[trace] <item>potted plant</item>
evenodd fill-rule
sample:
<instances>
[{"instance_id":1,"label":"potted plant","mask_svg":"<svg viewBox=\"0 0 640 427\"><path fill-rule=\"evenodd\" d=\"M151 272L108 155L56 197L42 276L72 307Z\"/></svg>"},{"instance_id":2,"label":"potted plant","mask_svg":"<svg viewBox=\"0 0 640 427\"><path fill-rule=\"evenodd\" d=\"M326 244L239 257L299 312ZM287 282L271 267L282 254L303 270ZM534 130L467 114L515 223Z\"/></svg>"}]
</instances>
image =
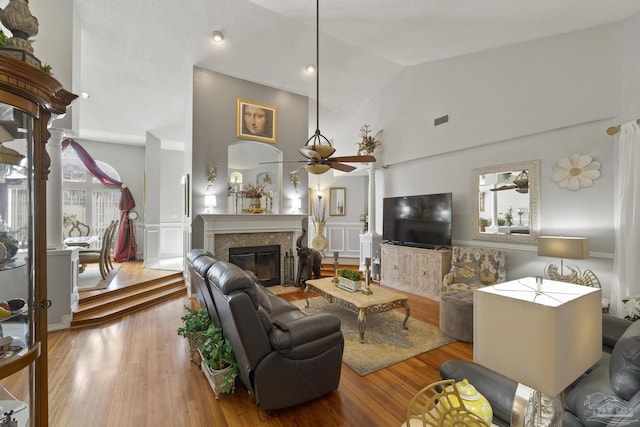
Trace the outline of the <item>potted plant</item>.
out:
<instances>
[{"instance_id":1,"label":"potted plant","mask_svg":"<svg viewBox=\"0 0 640 427\"><path fill-rule=\"evenodd\" d=\"M361 141L357 143L358 147L358 155L373 155L375 150L381 143L377 138L379 137L383 130L378 131L374 136L369 135L371 132L370 128L368 124L364 124L360 129L360 135Z\"/></svg>"},{"instance_id":2,"label":"potted plant","mask_svg":"<svg viewBox=\"0 0 640 427\"><path fill-rule=\"evenodd\" d=\"M184 325L177 329L178 335L182 336L188 340L191 360L197 363L200 362L196 359L199 358L198 349L203 343L205 338L205 334L209 327L210 323L210 319L208 313L204 310L197 310L188 306L184 306L187 312L181 319Z\"/></svg>"},{"instance_id":3,"label":"potted plant","mask_svg":"<svg viewBox=\"0 0 640 427\"><path fill-rule=\"evenodd\" d=\"M351 292L355 292L361 290L361 281L362 279L359 271L352 270L346 269L341 269L339 273L338 281L338 286L341 288Z\"/></svg>"},{"instance_id":4,"label":"potted plant","mask_svg":"<svg viewBox=\"0 0 640 427\"><path fill-rule=\"evenodd\" d=\"M221 329L214 325L210 325L204 335L204 340L199 349L202 369L216 395L216 400L219 394L232 392L235 387L235 379L238 374L238 365L231 344L223 335Z\"/></svg>"}]
</instances>

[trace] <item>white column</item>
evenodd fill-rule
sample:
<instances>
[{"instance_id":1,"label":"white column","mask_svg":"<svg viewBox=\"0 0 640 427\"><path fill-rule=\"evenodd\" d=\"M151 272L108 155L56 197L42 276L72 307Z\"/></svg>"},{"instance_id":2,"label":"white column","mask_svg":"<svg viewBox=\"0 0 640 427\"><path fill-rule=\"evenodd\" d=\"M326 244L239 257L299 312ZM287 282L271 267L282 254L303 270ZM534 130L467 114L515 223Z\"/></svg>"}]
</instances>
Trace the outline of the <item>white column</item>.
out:
<instances>
[{"instance_id":1,"label":"white column","mask_svg":"<svg viewBox=\"0 0 640 427\"><path fill-rule=\"evenodd\" d=\"M46 193L46 199L47 243L47 248L52 249L63 249L63 223L62 200L62 180L61 157L61 143L64 138L64 131L60 129L50 128L49 131L51 135L46 146L51 162L50 167L50 171L47 182Z\"/></svg>"},{"instance_id":2,"label":"white column","mask_svg":"<svg viewBox=\"0 0 640 427\"><path fill-rule=\"evenodd\" d=\"M375 194L376 194L375 185L375 176L376 170L372 162L368 171L369 176L368 191L368 226L366 234L360 234L360 270L364 271L365 267L365 259L369 258L372 263L377 254L381 243L382 243L382 237L375 231L376 221Z\"/></svg>"}]
</instances>

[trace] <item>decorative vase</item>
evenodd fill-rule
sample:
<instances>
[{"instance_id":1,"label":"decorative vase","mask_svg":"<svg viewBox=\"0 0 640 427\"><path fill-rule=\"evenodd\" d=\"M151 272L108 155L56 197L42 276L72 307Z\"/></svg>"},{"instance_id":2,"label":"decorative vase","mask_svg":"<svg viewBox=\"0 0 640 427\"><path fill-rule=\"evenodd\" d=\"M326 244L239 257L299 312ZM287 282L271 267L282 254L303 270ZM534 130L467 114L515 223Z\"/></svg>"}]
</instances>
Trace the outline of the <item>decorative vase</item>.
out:
<instances>
[{"instance_id":1,"label":"decorative vase","mask_svg":"<svg viewBox=\"0 0 640 427\"><path fill-rule=\"evenodd\" d=\"M316 236L312 240L311 244L312 248L322 253L324 252L328 245L328 241L324 234L324 228L326 223L323 221L314 222L315 226Z\"/></svg>"},{"instance_id":2,"label":"decorative vase","mask_svg":"<svg viewBox=\"0 0 640 427\"><path fill-rule=\"evenodd\" d=\"M261 209L261 197L254 197L250 199L250 201L249 210L252 212L259 212Z\"/></svg>"},{"instance_id":3,"label":"decorative vase","mask_svg":"<svg viewBox=\"0 0 640 427\"><path fill-rule=\"evenodd\" d=\"M473 385L469 383L467 379L456 383L456 387L462 399L462 403L466 409L483 419L488 425L492 425L493 416L492 407L486 398L480 393L476 389ZM456 398L452 397L455 401L454 404L458 403Z\"/></svg>"}]
</instances>

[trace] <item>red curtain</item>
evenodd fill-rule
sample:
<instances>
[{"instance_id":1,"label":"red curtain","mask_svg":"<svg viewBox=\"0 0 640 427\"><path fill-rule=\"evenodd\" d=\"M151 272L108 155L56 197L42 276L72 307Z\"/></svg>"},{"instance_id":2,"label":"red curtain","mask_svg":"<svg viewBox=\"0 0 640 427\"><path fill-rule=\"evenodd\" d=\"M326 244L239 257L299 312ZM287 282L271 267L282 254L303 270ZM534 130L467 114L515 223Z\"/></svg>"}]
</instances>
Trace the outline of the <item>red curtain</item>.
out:
<instances>
[{"instance_id":1,"label":"red curtain","mask_svg":"<svg viewBox=\"0 0 640 427\"><path fill-rule=\"evenodd\" d=\"M128 217L129 211L135 207L135 202L129 189L125 184L110 177L104 173L91 156L82 146L71 138L68 138L62 141L62 150L65 150L68 146L72 147L89 172L104 185L111 188L121 188L121 196L119 204L119 208L122 212L114 252L114 259L117 263L135 259L137 248L132 221Z\"/></svg>"}]
</instances>

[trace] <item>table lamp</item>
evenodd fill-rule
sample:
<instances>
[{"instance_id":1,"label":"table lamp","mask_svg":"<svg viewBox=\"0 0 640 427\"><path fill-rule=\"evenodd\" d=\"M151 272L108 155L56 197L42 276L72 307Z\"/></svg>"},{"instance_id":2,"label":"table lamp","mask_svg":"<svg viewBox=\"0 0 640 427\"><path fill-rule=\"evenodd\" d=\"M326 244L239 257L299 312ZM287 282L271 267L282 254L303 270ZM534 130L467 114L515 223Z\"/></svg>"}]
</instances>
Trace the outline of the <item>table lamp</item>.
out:
<instances>
[{"instance_id":1,"label":"table lamp","mask_svg":"<svg viewBox=\"0 0 640 427\"><path fill-rule=\"evenodd\" d=\"M559 273L556 265L549 263L545 268L545 274L548 279L566 282L576 283L581 274L579 269L575 266L568 266L571 273L565 276L564 273L564 259L585 259L589 257L589 252L588 239L583 237L547 236L538 236L538 256L561 258Z\"/></svg>"},{"instance_id":2,"label":"table lamp","mask_svg":"<svg viewBox=\"0 0 640 427\"><path fill-rule=\"evenodd\" d=\"M514 400L511 422L511 426L524 426L561 425L564 409L564 399L563 390L601 358L601 289L538 278L529 277L474 290L474 361L519 383Z\"/></svg>"}]
</instances>

